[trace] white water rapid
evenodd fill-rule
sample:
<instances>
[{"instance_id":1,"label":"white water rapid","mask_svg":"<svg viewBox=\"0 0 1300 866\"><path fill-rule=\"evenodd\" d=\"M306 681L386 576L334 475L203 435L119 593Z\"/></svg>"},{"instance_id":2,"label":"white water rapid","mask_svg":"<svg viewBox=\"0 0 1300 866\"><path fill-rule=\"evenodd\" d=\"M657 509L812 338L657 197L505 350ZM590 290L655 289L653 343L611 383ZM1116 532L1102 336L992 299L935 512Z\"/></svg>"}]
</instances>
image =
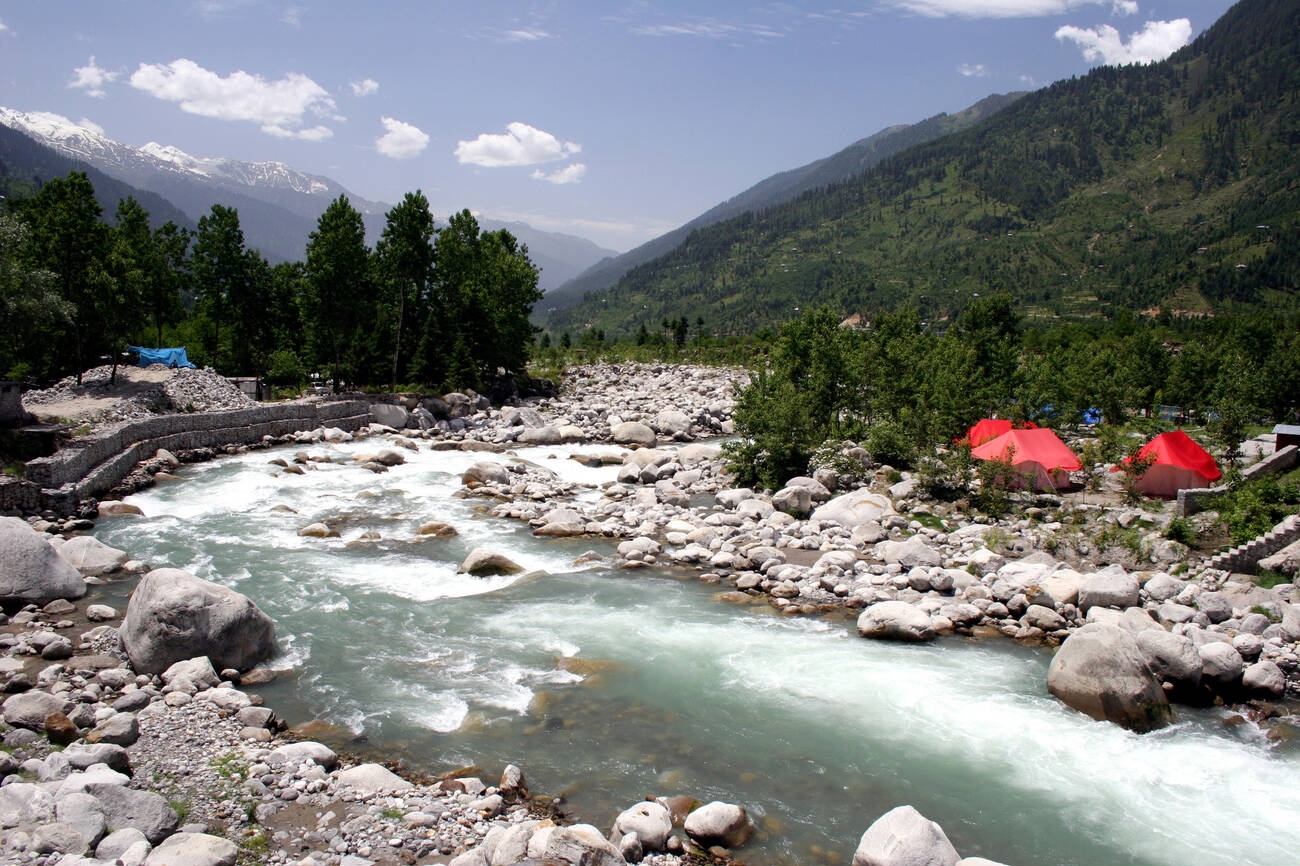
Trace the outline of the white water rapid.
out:
<instances>
[{"instance_id":1,"label":"white water rapid","mask_svg":"<svg viewBox=\"0 0 1300 866\"><path fill-rule=\"evenodd\" d=\"M1300 749L1269 745L1251 725L1225 726L1223 712L1180 710L1176 727L1142 737L1069 711L1045 692L1048 654L1006 642L947 639L922 647L859 640L849 618L782 618L767 607L724 604L689 574L573 565L586 549L608 554L610 543L536 540L523 524L484 516L486 500L454 498L461 472L476 460L511 457L422 450L381 476L346 461L375 443L261 451L183 469L184 478L130 497L147 516L102 519L95 536L152 564L176 566L244 592L277 621L280 680L261 693L291 723L318 717L362 737L350 747L402 756L414 769L435 773L474 763L490 781L509 760L522 766L534 791L563 795L577 816L607 828L615 813L652 793L741 802L756 816L761 836L740 855L749 863L847 863L862 832L884 811L908 802L944 828L963 856L985 856L1011 865L1260 866L1296 862L1300 795ZM481 579L454 573L466 552L488 546L526 566L525 577ZM522 449L515 453L576 481L612 481L614 468L588 469L566 458L576 448ZM335 458L300 476L285 475L267 461L300 450ZM415 528L430 519L451 523L461 534L449 539L416 539ZM326 518L340 525L340 539L301 538L297 529ZM98 596L123 605L130 582L99 587Z\"/></svg>"}]
</instances>

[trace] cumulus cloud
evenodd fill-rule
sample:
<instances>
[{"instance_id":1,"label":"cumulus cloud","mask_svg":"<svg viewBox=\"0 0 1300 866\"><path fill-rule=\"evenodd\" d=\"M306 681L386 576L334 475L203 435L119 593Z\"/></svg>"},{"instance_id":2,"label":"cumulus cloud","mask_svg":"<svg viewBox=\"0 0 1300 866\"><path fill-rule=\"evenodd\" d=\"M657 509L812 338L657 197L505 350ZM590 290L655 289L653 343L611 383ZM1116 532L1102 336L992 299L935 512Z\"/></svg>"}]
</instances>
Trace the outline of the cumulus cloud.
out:
<instances>
[{"instance_id":1,"label":"cumulus cloud","mask_svg":"<svg viewBox=\"0 0 1300 866\"><path fill-rule=\"evenodd\" d=\"M974 64L964 63L959 65L958 72L965 77L988 77L989 72L984 64Z\"/></svg>"},{"instance_id":2,"label":"cumulus cloud","mask_svg":"<svg viewBox=\"0 0 1300 866\"><path fill-rule=\"evenodd\" d=\"M536 180L540 180L559 185L564 184L579 183L585 175L586 167L584 163L573 163L562 168L548 173L538 169L531 173L531 177Z\"/></svg>"},{"instance_id":3,"label":"cumulus cloud","mask_svg":"<svg viewBox=\"0 0 1300 866\"><path fill-rule=\"evenodd\" d=\"M512 166L523 166L563 160L581 151L581 145L573 142L562 142L550 133L518 121L508 124L506 134L482 133L473 141L460 140L454 153L461 164L471 164L490 168Z\"/></svg>"},{"instance_id":4,"label":"cumulus cloud","mask_svg":"<svg viewBox=\"0 0 1300 866\"><path fill-rule=\"evenodd\" d=\"M1062 26L1054 34L1060 41L1070 40L1081 46L1084 58L1091 62L1100 61L1106 65L1143 64L1162 60L1191 41L1192 26L1187 18L1170 21L1149 21L1125 42L1116 28L1104 24L1096 28L1082 28L1074 26Z\"/></svg>"},{"instance_id":5,"label":"cumulus cloud","mask_svg":"<svg viewBox=\"0 0 1300 866\"><path fill-rule=\"evenodd\" d=\"M105 130L102 126L87 118L83 118L77 122L77 125L90 130L95 133L101 136L105 134Z\"/></svg>"},{"instance_id":6,"label":"cumulus cloud","mask_svg":"<svg viewBox=\"0 0 1300 866\"><path fill-rule=\"evenodd\" d=\"M1035 17L1062 14L1083 6L1108 6L1115 15L1135 14L1138 10L1138 3L1134 0L883 0L887 5L928 17L1006 18Z\"/></svg>"},{"instance_id":7,"label":"cumulus cloud","mask_svg":"<svg viewBox=\"0 0 1300 866\"><path fill-rule=\"evenodd\" d=\"M85 90L86 94L92 97L101 98L106 96L105 85L112 82L118 77L119 73L106 70L98 66L92 54L85 66L74 69L73 77L67 87Z\"/></svg>"},{"instance_id":8,"label":"cumulus cloud","mask_svg":"<svg viewBox=\"0 0 1300 866\"><path fill-rule=\"evenodd\" d=\"M342 120L335 113L335 104L325 89L304 74L290 73L278 81L268 81L260 76L239 70L224 78L188 59L179 59L167 64L141 64L129 80L132 86L160 99L178 103L184 112L225 120L252 121L260 124L262 131L277 137L319 141L330 136L333 132L323 124L304 129L304 117L307 113L335 120Z\"/></svg>"},{"instance_id":9,"label":"cumulus cloud","mask_svg":"<svg viewBox=\"0 0 1300 866\"><path fill-rule=\"evenodd\" d=\"M350 82L350 87L354 96L359 97L365 97L374 94L379 90L379 86L378 82L370 78L366 78L362 80Z\"/></svg>"},{"instance_id":10,"label":"cumulus cloud","mask_svg":"<svg viewBox=\"0 0 1300 866\"><path fill-rule=\"evenodd\" d=\"M388 117L380 117L386 133L376 140L376 149L383 155L398 159L415 157L425 149L429 141L429 135L413 125Z\"/></svg>"}]
</instances>

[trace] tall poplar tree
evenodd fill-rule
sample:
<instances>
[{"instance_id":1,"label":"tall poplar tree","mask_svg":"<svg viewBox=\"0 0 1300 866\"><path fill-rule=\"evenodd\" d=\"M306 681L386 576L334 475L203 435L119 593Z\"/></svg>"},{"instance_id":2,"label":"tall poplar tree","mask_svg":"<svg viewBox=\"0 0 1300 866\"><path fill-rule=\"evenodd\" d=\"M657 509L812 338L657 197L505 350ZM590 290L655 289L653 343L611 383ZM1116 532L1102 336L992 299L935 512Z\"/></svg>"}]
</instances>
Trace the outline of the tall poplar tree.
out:
<instances>
[{"instance_id":1,"label":"tall poplar tree","mask_svg":"<svg viewBox=\"0 0 1300 866\"><path fill-rule=\"evenodd\" d=\"M412 354L411 341L404 339L413 322L420 322L428 305L428 289L434 261L433 237L435 232L434 221L426 198L420 190L408 194L386 214L386 226L375 248L376 271L382 292L382 298L393 335L393 350L390 381L390 387L396 387L400 365Z\"/></svg>"},{"instance_id":2,"label":"tall poplar tree","mask_svg":"<svg viewBox=\"0 0 1300 866\"><path fill-rule=\"evenodd\" d=\"M365 244L364 223L361 215L350 203L346 196L340 195L320 216L316 230L310 235L306 251L306 282L307 296L304 311L314 362L325 365L336 393L343 381L356 376L356 360L362 352L361 342L373 339L374 304L369 287L369 251Z\"/></svg>"}]
</instances>

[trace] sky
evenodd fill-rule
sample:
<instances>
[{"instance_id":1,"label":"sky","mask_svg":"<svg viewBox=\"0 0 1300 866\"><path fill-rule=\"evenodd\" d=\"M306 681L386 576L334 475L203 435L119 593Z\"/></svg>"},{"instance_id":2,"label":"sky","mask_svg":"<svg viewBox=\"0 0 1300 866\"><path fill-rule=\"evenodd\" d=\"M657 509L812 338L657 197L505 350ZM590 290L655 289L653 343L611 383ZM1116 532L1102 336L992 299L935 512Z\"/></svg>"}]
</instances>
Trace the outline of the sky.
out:
<instances>
[{"instance_id":1,"label":"sky","mask_svg":"<svg viewBox=\"0 0 1300 866\"><path fill-rule=\"evenodd\" d=\"M518 2L431 0L362 3L301 0L0 0L0 106L52 113L97 126L109 137L139 147L153 140L196 156L279 162L334 179L359 198L391 203L420 188L440 219L459 210L587 238L621 252L672 229L769 176L824 157L889 126L960 110L990 94L1035 89L1104 64L1146 63L1164 58L1199 35L1233 4L1226 0L833 0L822 2Z\"/></svg>"}]
</instances>

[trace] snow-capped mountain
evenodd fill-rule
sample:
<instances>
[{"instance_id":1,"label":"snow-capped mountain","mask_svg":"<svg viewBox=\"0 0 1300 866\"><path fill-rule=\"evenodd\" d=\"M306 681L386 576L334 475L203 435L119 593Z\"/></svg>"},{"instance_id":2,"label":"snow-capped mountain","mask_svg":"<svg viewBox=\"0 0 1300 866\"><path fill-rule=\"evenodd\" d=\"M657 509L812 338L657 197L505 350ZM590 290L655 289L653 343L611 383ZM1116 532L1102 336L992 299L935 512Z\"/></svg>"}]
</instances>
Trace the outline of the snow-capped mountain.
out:
<instances>
[{"instance_id":1,"label":"snow-capped mountain","mask_svg":"<svg viewBox=\"0 0 1300 866\"><path fill-rule=\"evenodd\" d=\"M64 156L90 164L111 177L168 199L194 221L209 213L214 202L238 209L247 245L258 249L272 261L302 260L308 235L316 228L316 221L332 200L344 194L365 219L368 237L373 244L382 230L389 204L361 199L330 178L303 172L279 162L245 162L233 159L194 156L174 146L150 142L138 148L110 139L95 125L46 112L26 112L0 107L0 123L27 135ZM528 245L533 262L542 268L541 286L546 289L559 285L614 252L573 236L539 231L523 224L511 224L510 230ZM485 230L506 225L482 221Z\"/></svg>"},{"instance_id":2,"label":"snow-capped mountain","mask_svg":"<svg viewBox=\"0 0 1300 866\"><path fill-rule=\"evenodd\" d=\"M48 112L22 112L0 106L0 122L43 141L64 155L83 160L111 174L133 175L153 171L178 172L221 186L270 190L286 190L309 196L319 196L327 202L340 194L352 195L332 180L298 171L280 162L245 162L231 159L195 157L173 146L150 142L138 148L107 138L99 128Z\"/></svg>"}]
</instances>

